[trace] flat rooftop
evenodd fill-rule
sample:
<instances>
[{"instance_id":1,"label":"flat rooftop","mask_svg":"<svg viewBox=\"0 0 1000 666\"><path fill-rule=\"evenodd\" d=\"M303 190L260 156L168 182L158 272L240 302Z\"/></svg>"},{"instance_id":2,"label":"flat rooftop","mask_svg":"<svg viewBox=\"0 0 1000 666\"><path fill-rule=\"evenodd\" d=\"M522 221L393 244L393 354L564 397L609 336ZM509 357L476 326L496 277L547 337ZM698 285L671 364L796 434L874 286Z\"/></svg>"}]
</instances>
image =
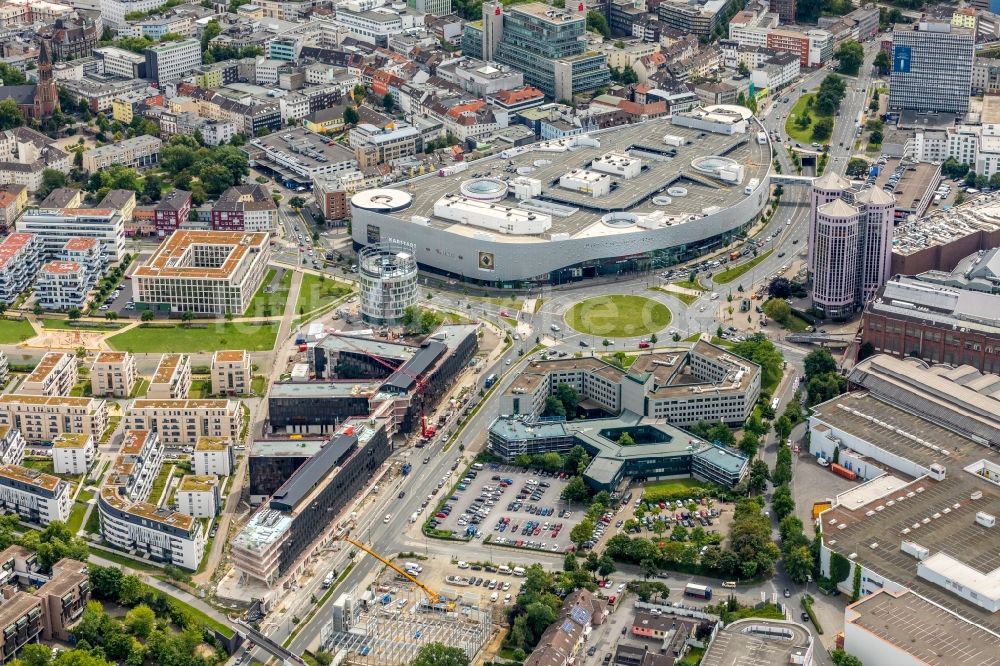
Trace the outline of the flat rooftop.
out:
<instances>
[{"instance_id":1,"label":"flat rooftop","mask_svg":"<svg viewBox=\"0 0 1000 666\"><path fill-rule=\"evenodd\" d=\"M133 277L162 278L207 279L227 280L232 278L243 261L253 252L265 252L268 248L268 232L188 231L180 230L175 232L159 246L149 260L134 271ZM229 252L221 262L217 262L213 259L214 266L197 264L207 263L196 259L194 249L198 246L229 247Z\"/></svg>"},{"instance_id":2,"label":"flat rooftop","mask_svg":"<svg viewBox=\"0 0 1000 666\"><path fill-rule=\"evenodd\" d=\"M250 457L312 457L328 441L325 437L320 439L294 439L266 440L254 440L250 449Z\"/></svg>"},{"instance_id":3,"label":"flat rooftop","mask_svg":"<svg viewBox=\"0 0 1000 666\"><path fill-rule=\"evenodd\" d=\"M215 352L213 359L215 362L226 363L235 363L247 361L248 356L246 350L222 350Z\"/></svg>"},{"instance_id":4,"label":"flat rooftop","mask_svg":"<svg viewBox=\"0 0 1000 666\"><path fill-rule=\"evenodd\" d=\"M315 344L328 352L337 352L352 353L364 355L373 355L383 359L392 359L400 361L405 361L411 358L418 351L419 347L412 345L387 341L380 338L347 335L335 333L325 336Z\"/></svg>"},{"instance_id":5,"label":"flat rooftop","mask_svg":"<svg viewBox=\"0 0 1000 666\"><path fill-rule=\"evenodd\" d=\"M888 643L916 657L920 662L929 666L1000 666L1000 637L965 620L908 590L893 593L886 590L879 591L849 606L845 613L845 623L859 627Z\"/></svg>"},{"instance_id":6,"label":"flat rooftop","mask_svg":"<svg viewBox=\"0 0 1000 666\"><path fill-rule=\"evenodd\" d=\"M52 441L52 448L80 449L85 448L87 444L93 440L92 436L83 434L66 432L60 435Z\"/></svg>"},{"instance_id":7,"label":"flat rooftop","mask_svg":"<svg viewBox=\"0 0 1000 666\"><path fill-rule=\"evenodd\" d=\"M852 555L867 568L891 581L907 586L920 595L992 631L1000 633L1000 617L917 576L917 559L901 550L902 541L911 541L929 550L931 555L944 553L981 572L990 572L1000 567L1000 554L995 531L975 523L976 512L1000 515L1000 487L952 465L946 479L939 482L924 477L865 505L853 507L838 506L821 514L824 542L832 549L846 556ZM982 491L982 497L975 500L969 499L974 491ZM984 456L989 449L981 446Z\"/></svg>"},{"instance_id":8,"label":"flat rooftop","mask_svg":"<svg viewBox=\"0 0 1000 666\"><path fill-rule=\"evenodd\" d=\"M306 382L283 382L272 384L269 398L294 398L317 397L323 398L338 397L370 397L378 393L381 382L375 381L342 380L338 381Z\"/></svg>"},{"instance_id":9,"label":"flat rooftop","mask_svg":"<svg viewBox=\"0 0 1000 666\"><path fill-rule=\"evenodd\" d=\"M508 151L518 153L512 157L496 156L473 162L466 171L443 177L432 175L411 180L405 191L412 199L411 205L391 215L409 221L414 216L427 219L429 226L467 236L490 232L498 242L543 242L558 234L567 234L570 238L603 237L644 231L640 225L607 225L599 219L608 212L623 211L640 215L661 214L668 224L697 223L705 210L727 208L746 198L744 187L753 179L761 180L767 176L771 162L769 146L756 144L756 125L744 135L715 134L673 125L665 118L588 134L594 145L568 146L580 137L536 143ZM498 203L552 215L551 228L539 235L504 234L434 216L435 203L447 194L459 195L462 182L475 179L474 173L484 177L512 181L520 175L541 181L541 193L529 202L517 202L511 195ZM615 186L607 196L596 198L587 193L559 187L558 182L561 176L575 169L585 169L608 152L624 153L641 160L643 169L639 175L630 179L614 176ZM739 162L745 169L745 177L740 184L730 184L713 178L692 167L692 159L706 156L724 156ZM686 189L684 196L672 196L670 204L656 205L651 199L674 186ZM683 137L685 144L676 147L666 145L662 138L667 134ZM514 10L522 11L531 5L518 5ZM509 161L516 172L506 171Z\"/></svg>"},{"instance_id":10,"label":"flat rooftop","mask_svg":"<svg viewBox=\"0 0 1000 666\"><path fill-rule=\"evenodd\" d=\"M184 475L181 480L178 489L179 491L198 492L208 492L218 486L218 478L214 475Z\"/></svg>"},{"instance_id":11,"label":"flat rooftop","mask_svg":"<svg viewBox=\"0 0 1000 666\"><path fill-rule=\"evenodd\" d=\"M47 352L42 358L25 380L25 382L43 382L60 364L65 362L70 355L64 352Z\"/></svg>"},{"instance_id":12,"label":"flat rooftop","mask_svg":"<svg viewBox=\"0 0 1000 666\"><path fill-rule=\"evenodd\" d=\"M227 451L231 444L230 438L203 436L198 438L195 447L195 451Z\"/></svg>"},{"instance_id":13,"label":"flat rooftop","mask_svg":"<svg viewBox=\"0 0 1000 666\"><path fill-rule=\"evenodd\" d=\"M334 164L355 161L356 157L353 151L337 143L325 144L322 136L303 127L285 129L251 141L249 145L265 152L265 160L271 168L276 168L280 171L287 170L287 166L273 162L275 157L293 163L299 168L310 171Z\"/></svg>"},{"instance_id":14,"label":"flat rooftop","mask_svg":"<svg viewBox=\"0 0 1000 666\"><path fill-rule=\"evenodd\" d=\"M995 193L983 198L979 198L969 203L947 209L934 209L931 213L912 222L901 223L896 229L893 238L893 253L906 256L930 247L944 245L978 232L993 232L1000 228L1000 199Z\"/></svg>"},{"instance_id":15,"label":"flat rooftop","mask_svg":"<svg viewBox=\"0 0 1000 666\"><path fill-rule=\"evenodd\" d=\"M127 352L102 351L98 353L95 363L124 363L130 353Z\"/></svg>"},{"instance_id":16,"label":"flat rooftop","mask_svg":"<svg viewBox=\"0 0 1000 666\"><path fill-rule=\"evenodd\" d=\"M922 213L917 208L929 189L933 190L937 188L940 180L940 165L928 163L913 163L908 160L895 187L890 190L896 200L896 209ZM887 161L876 180L875 187L880 188L887 186L888 180L900 164L900 159L892 158Z\"/></svg>"},{"instance_id":17,"label":"flat rooftop","mask_svg":"<svg viewBox=\"0 0 1000 666\"><path fill-rule=\"evenodd\" d=\"M24 467L17 465L0 465L0 476L48 491L53 492L57 489L59 485L67 483L58 477L40 472L34 469Z\"/></svg>"},{"instance_id":18,"label":"flat rooftop","mask_svg":"<svg viewBox=\"0 0 1000 666\"><path fill-rule=\"evenodd\" d=\"M796 656L804 656L812 640L808 631L803 627L795 623L752 618L734 622L719 632L708 648L701 662L702 666L734 666L738 665L767 666L784 666L788 664L797 663Z\"/></svg>"},{"instance_id":19,"label":"flat rooftop","mask_svg":"<svg viewBox=\"0 0 1000 666\"><path fill-rule=\"evenodd\" d=\"M162 355L153 376L151 383L156 384L163 384L171 382L178 369L184 364L188 363L188 358L186 355L177 353L170 353Z\"/></svg>"},{"instance_id":20,"label":"flat rooftop","mask_svg":"<svg viewBox=\"0 0 1000 666\"><path fill-rule=\"evenodd\" d=\"M177 409L181 410L202 409L208 409L223 410L229 413L235 412L238 406L238 401L223 399L134 399L129 407L129 411L147 409Z\"/></svg>"}]
</instances>

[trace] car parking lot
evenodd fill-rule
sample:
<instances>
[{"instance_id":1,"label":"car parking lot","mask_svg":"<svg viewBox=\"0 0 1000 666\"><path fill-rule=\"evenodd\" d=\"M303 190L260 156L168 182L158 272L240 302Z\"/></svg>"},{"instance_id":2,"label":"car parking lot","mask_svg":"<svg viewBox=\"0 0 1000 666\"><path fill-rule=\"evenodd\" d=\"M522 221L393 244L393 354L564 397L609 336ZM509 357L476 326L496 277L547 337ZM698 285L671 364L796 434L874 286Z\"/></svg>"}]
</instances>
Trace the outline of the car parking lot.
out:
<instances>
[{"instance_id":1,"label":"car parking lot","mask_svg":"<svg viewBox=\"0 0 1000 666\"><path fill-rule=\"evenodd\" d=\"M562 553L570 546L570 530L584 515L581 507L572 508L559 497L569 478L565 474L540 472L507 465L485 465L482 470L470 472L470 477L465 477L434 518L437 523L431 526L484 540L488 537L492 543L520 548Z\"/></svg>"}]
</instances>

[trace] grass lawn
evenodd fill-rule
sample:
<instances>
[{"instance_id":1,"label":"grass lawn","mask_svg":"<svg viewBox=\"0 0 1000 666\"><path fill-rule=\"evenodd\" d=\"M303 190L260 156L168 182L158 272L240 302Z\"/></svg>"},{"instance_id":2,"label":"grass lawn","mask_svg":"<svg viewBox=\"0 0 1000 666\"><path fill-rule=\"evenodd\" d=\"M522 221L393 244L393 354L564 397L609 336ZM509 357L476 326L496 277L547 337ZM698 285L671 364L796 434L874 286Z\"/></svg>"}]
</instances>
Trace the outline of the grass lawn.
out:
<instances>
[{"instance_id":1,"label":"grass lawn","mask_svg":"<svg viewBox=\"0 0 1000 666\"><path fill-rule=\"evenodd\" d=\"M137 379L129 396L131 398L141 397L145 395L149 388L150 380L140 376Z\"/></svg>"},{"instance_id":2,"label":"grass lawn","mask_svg":"<svg viewBox=\"0 0 1000 666\"><path fill-rule=\"evenodd\" d=\"M29 322L22 320L0 319L0 344L16 344L35 336L34 330Z\"/></svg>"},{"instance_id":3,"label":"grass lawn","mask_svg":"<svg viewBox=\"0 0 1000 666\"><path fill-rule=\"evenodd\" d=\"M748 272L765 260L773 253L773 250L768 250L749 261L719 273L714 276L714 281L718 284L727 284L734 281Z\"/></svg>"},{"instance_id":4,"label":"grass lawn","mask_svg":"<svg viewBox=\"0 0 1000 666\"><path fill-rule=\"evenodd\" d=\"M296 305L296 312L301 314L308 313L327 304L331 301L347 295L353 290L344 283L312 274L306 273L303 277Z\"/></svg>"},{"instance_id":5,"label":"grass lawn","mask_svg":"<svg viewBox=\"0 0 1000 666\"><path fill-rule=\"evenodd\" d=\"M190 326L178 325L165 326L144 324L108 338L108 342L114 349L136 353L159 353L183 349L186 353L209 352L227 349L246 349L250 351L269 351L273 349L278 329L277 323L227 323L222 324L194 325Z\"/></svg>"},{"instance_id":6,"label":"grass lawn","mask_svg":"<svg viewBox=\"0 0 1000 666\"><path fill-rule=\"evenodd\" d=\"M211 395L211 381L206 379L199 379L197 380L192 380L188 398L191 399L200 399L205 398Z\"/></svg>"},{"instance_id":7,"label":"grass lawn","mask_svg":"<svg viewBox=\"0 0 1000 666\"><path fill-rule=\"evenodd\" d=\"M699 297L698 295L688 294L670 290L660 287L650 287L651 290L659 291L677 299L689 306L696 301Z\"/></svg>"},{"instance_id":8,"label":"grass lawn","mask_svg":"<svg viewBox=\"0 0 1000 666\"><path fill-rule=\"evenodd\" d=\"M100 534L100 520L99 511L96 506L95 506L87 520L86 524L84 528L86 532L93 534Z\"/></svg>"},{"instance_id":9,"label":"grass lawn","mask_svg":"<svg viewBox=\"0 0 1000 666\"><path fill-rule=\"evenodd\" d=\"M727 340L714 335L713 335L710 341L713 345L728 349L730 349L733 347L733 343Z\"/></svg>"},{"instance_id":10,"label":"grass lawn","mask_svg":"<svg viewBox=\"0 0 1000 666\"><path fill-rule=\"evenodd\" d=\"M819 119L832 116L824 116L811 109L807 110L812 122L804 129L800 128L794 121L807 111L806 106L807 100L815 98L815 93L808 93L802 95L798 100L789 113L785 123L785 129L788 136L794 141L807 145L812 143L812 128Z\"/></svg>"},{"instance_id":11,"label":"grass lawn","mask_svg":"<svg viewBox=\"0 0 1000 666\"><path fill-rule=\"evenodd\" d=\"M697 666L701 661L704 655L705 650L701 648L692 648L684 657L683 659L677 662L677 666Z\"/></svg>"},{"instance_id":12,"label":"grass lawn","mask_svg":"<svg viewBox=\"0 0 1000 666\"><path fill-rule=\"evenodd\" d=\"M786 321L783 326L786 330L793 332L805 332L810 325L806 320L792 313Z\"/></svg>"},{"instance_id":13,"label":"grass lawn","mask_svg":"<svg viewBox=\"0 0 1000 666\"><path fill-rule=\"evenodd\" d=\"M91 554L95 556L136 570L158 574L162 573L162 569L146 561L133 558L117 552L112 552L107 550L95 548L91 550ZM91 517L99 512L94 510ZM91 523L88 520L88 529ZM96 533L100 533L98 528Z\"/></svg>"},{"instance_id":14,"label":"grass lawn","mask_svg":"<svg viewBox=\"0 0 1000 666\"><path fill-rule=\"evenodd\" d=\"M99 331L110 331L122 328L126 324L107 321L98 321L84 320L86 321L63 319L40 319L39 321L45 329L56 330L76 330Z\"/></svg>"},{"instance_id":15,"label":"grass lawn","mask_svg":"<svg viewBox=\"0 0 1000 666\"><path fill-rule=\"evenodd\" d=\"M86 503L95 497L95 492L87 489L81 489L77 496L77 501Z\"/></svg>"},{"instance_id":16,"label":"grass lawn","mask_svg":"<svg viewBox=\"0 0 1000 666\"><path fill-rule=\"evenodd\" d=\"M54 464L52 458L38 459L31 459L25 458L22 463L22 466L27 468L36 470L43 473L50 474L54 474Z\"/></svg>"},{"instance_id":17,"label":"grass lawn","mask_svg":"<svg viewBox=\"0 0 1000 666\"><path fill-rule=\"evenodd\" d=\"M82 379L70 389L70 397L90 397L91 393L91 383L89 379Z\"/></svg>"},{"instance_id":18,"label":"grass lawn","mask_svg":"<svg viewBox=\"0 0 1000 666\"><path fill-rule=\"evenodd\" d=\"M619 359L612 354L602 355L602 360L627 370L635 361L638 357L638 355L626 354L621 358L621 365L619 365Z\"/></svg>"},{"instance_id":19,"label":"grass lawn","mask_svg":"<svg viewBox=\"0 0 1000 666\"><path fill-rule=\"evenodd\" d=\"M660 330L670 324L671 312L662 304L642 296L608 295L585 300L576 304L566 313L565 318L568 325L579 332L591 335L607 337L622 337L647 335Z\"/></svg>"},{"instance_id":20,"label":"grass lawn","mask_svg":"<svg viewBox=\"0 0 1000 666\"><path fill-rule=\"evenodd\" d=\"M697 281L684 280L684 281L670 283L676 286L681 288L693 290L701 292L705 291L705 288Z\"/></svg>"},{"instance_id":21,"label":"grass lawn","mask_svg":"<svg viewBox=\"0 0 1000 666\"><path fill-rule=\"evenodd\" d=\"M517 327L517 320L513 318L507 317L502 317L502 320L510 326L510 327L515 328Z\"/></svg>"},{"instance_id":22,"label":"grass lawn","mask_svg":"<svg viewBox=\"0 0 1000 666\"><path fill-rule=\"evenodd\" d=\"M148 499L151 504L158 505L161 496L171 476L172 465L163 465L151 488Z\"/></svg>"},{"instance_id":23,"label":"grass lawn","mask_svg":"<svg viewBox=\"0 0 1000 666\"><path fill-rule=\"evenodd\" d=\"M78 500L73 503L71 514L67 522L67 526L72 533L74 534L81 529L88 505L85 503ZM94 511L97 512L96 506Z\"/></svg>"},{"instance_id":24,"label":"grass lawn","mask_svg":"<svg viewBox=\"0 0 1000 666\"><path fill-rule=\"evenodd\" d=\"M261 375L252 377L251 384L251 392L256 395L261 396L266 392L267 386L267 378Z\"/></svg>"},{"instance_id":25,"label":"grass lawn","mask_svg":"<svg viewBox=\"0 0 1000 666\"><path fill-rule=\"evenodd\" d=\"M122 420L121 416L108 417L108 425L104 432L101 436L99 442L101 444L107 444Z\"/></svg>"},{"instance_id":26,"label":"grass lawn","mask_svg":"<svg viewBox=\"0 0 1000 666\"><path fill-rule=\"evenodd\" d=\"M683 339L683 342L696 342L701 338L701 333L697 332Z\"/></svg>"},{"instance_id":27,"label":"grass lawn","mask_svg":"<svg viewBox=\"0 0 1000 666\"><path fill-rule=\"evenodd\" d=\"M286 269L274 291L270 293L264 291L270 287L278 269L269 268L261 285L244 314L247 317L279 316L283 314L284 308L288 297L293 274L291 270Z\"/></svg>"}]
</instances>

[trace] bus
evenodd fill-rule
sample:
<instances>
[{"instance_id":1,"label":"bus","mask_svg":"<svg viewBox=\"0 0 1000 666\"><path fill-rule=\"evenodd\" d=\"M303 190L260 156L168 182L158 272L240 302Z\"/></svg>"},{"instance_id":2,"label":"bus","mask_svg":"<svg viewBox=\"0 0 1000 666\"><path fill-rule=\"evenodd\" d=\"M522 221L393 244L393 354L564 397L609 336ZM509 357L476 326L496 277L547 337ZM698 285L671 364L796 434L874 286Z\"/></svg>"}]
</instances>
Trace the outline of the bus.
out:
<instances>
[{"instance_id":1,"label":"bus","mask_svg":"<svg viewBox=\"0 0 1000 666\"><path fill-rule=\"evenodd\" d=\"M701 598L707 600L711 600L712 596L712 589L708 586L691 583L689 583L685 586L684 593L685 596Z\"/></svg>"},{"instance_id":2,"label":"bus","mask_svg":"<svg viewBox=\"0 0 1000 666\"><path fill-rule=\"evenodd\" d=\"M494 385L496 381L497 377L495 373L489 375L485 380L484 387L488 389Z\"/></svg>"}]
</instances>

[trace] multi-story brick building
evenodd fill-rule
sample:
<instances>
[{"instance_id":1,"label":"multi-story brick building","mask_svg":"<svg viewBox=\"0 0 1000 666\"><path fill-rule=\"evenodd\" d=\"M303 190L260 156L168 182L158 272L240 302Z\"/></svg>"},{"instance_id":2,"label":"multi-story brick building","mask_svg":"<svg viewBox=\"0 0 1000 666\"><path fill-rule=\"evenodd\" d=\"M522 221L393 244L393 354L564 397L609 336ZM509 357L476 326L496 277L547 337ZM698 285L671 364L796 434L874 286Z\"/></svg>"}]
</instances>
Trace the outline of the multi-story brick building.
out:
<instances>
[{"instance_id":1,"label":"multi-story brick building","mask_svg":"<svg viewBox=\"0 0 1000 666\"><path fill-rule=\"evenodd\" d=\"M169 236L188 220L192 204L192 196L190 192L179 190L173 190L161 199L154 208L154 218L157 235L161 237Z\"/></svg>"}]
</instances>

